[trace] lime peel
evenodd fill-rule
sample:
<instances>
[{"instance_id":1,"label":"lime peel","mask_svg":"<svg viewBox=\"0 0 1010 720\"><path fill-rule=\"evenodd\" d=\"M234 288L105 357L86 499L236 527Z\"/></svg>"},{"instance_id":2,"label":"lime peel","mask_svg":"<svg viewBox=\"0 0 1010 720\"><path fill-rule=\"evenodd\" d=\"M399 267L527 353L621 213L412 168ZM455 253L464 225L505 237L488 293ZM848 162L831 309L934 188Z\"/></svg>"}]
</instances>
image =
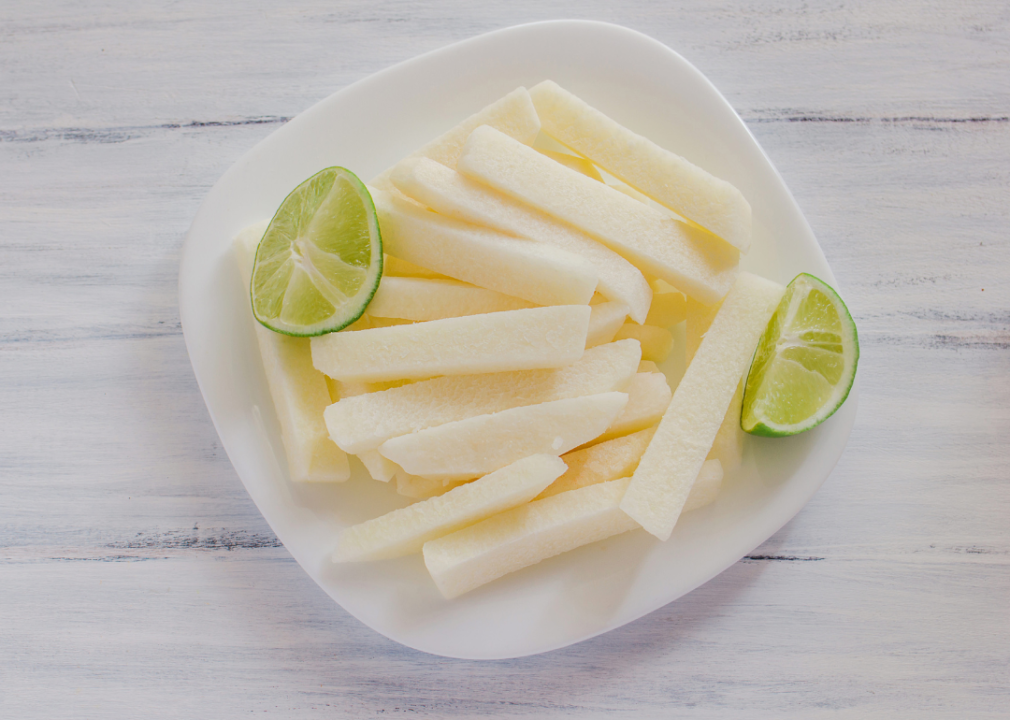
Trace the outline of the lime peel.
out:
<instances>
[{"instance_id":1,"label":"lime peel","mask_svg":"<svg viewBox=\"0 0 1010 720\"><path fill-rule=\"evenodd\" d=\"M772 437L795 435L815 427L832 415L845 402L854 381L859 355L858 337L855 324L843 301L831 287L813 275L802 273L793 279L758 344L746 382L741 417L741 428L751 434Z\"/></svg>"},{"instance_id":2,"label":"lime peel","mask_svg":"<svg viewBox=\"0 0 1010 720\"><path fill-rule=\"evenodd\" d=\"M275 332L302 337L323 335L346 327L360 318L377 290L383 267L381 234L372 198L364 184L348 169L331 166L317 173L294 189L280 205L257 248L250 287L250 297L254 316L262 324Z\"/></svg>"}]
</instances>

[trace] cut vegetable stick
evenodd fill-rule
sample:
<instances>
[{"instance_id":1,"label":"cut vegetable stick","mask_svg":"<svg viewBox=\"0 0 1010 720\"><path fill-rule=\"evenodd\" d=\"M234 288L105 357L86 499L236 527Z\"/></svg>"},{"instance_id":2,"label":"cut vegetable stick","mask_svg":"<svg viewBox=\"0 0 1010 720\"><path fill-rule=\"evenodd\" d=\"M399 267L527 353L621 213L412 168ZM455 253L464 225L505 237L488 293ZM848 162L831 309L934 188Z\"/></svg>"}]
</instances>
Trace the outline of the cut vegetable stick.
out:
<instances>
[{"instance_id":1,"label":"cut vegetable stick","mask_svg":"<svg viewBox=\"0 0 1010 720\"><path fill-rule=\"evenodd\" d=\"M686 361L689 366L719 309L719 304L711 305L705 305L689 298L685 307L686 320L685 335L686 341L685 345Z\"/></svg>"},{"instance_id":2,"label":"cut vegetable stick","mask_svg":"<svg viewBox=\"0 0 1010 720\"><path fill-rule=\"evenodd\" d=\"M665 375L658 373L637 373L625 389L629 396L628 403L624 410L612 423L607 430L592 441L594 444L633 433L652 426L660 421L672 398L672 393Z\"/></svg>"},{"instance_id":3,"label":"cut vegetable stick","mask_svg":"<svg viewBox=\"0 0 1010 720\"><path fill-rule=\"evenodd\" d=\"M547 455L533 455L473 482L440 495L345 529L332 556L333 562L352 562L393 558L419 551L426 542L528 501L564 472L566 466L558 457Z\"/></svg>"},{"instance_id":4,"label":"cut vegetable stick","mask_svg":"<svg viewBox=\"0 0 1010 720\"><path fill-rule=\"evenodd\" d=\"M687 297L678 291L666 292L657 292L654 287L653 301L644 324L664 328L668 328L686 319L687 311Z\"/></svg>"},{"instance_id":5,"label":"cut vegetable stick","mask_svg":"<svg viewBox=\"0 0 1010 720\"><path fill-rule=\"evenodd\" d=\"M412 324L414 321L406 319L370 316L368 329L386 327L390 327L400 325Z\"/></svg>"},{"instance_id":6,"label":"cut vegetable stick","mask_svg":"<svg viewBox=\"0 0 1010 720\"><path fill-rule=\"evenodd\" d=\"M292 337L273 332L259 324L253 317L250 308L249 317L254 327L263 367L281 431L281 438L287 459L291 480L298 482L341 482L351 477L347 456L330 440L323 418L323 412L331 400L325 376L313 367L308 339ZM256 247L270 222L264 221L244 229L235 239L233 244L244 286L248 290L251 279Z\"/></svg>"},{"instance_id":7,"label":"cut vegetable stick","mask_svg":"<svg viewBox=\"0 0 1010 720\"><path fill-rule=\"evenodd\" d=\"M614 335L614 340L635 339L641 343L643 359L659 363L663 362L669 355L673 347L674 342L673 337L669 330L651 325L640 325L633 323L624 323Z\"/></svg>"},{"instance_id":8,"label":"cut vegetable stick","mask_svg":"<svg viewBox=\"0 0 1010 720\"><path fill-rule=\"evenodd\" d=\"M375 450L369 450L359 453L357 456L373 479L382 482L388 482L394 478L398 469L395 463L391 462Z\"/></svg>"},{"instance_id":9,"label":"cut vegetable stick","mask_svg":"<svg viewBox=\"0 0 1010 720\"><path fill-rule=\"evenodd\" d=\"M384 276L367 309L370 316L380 318L395 318L413 321L425 321L534 307L530 302L453 280L390 277Z\"/></svg>"},{"instance_id":10,"label":"cut vegetable stick","mask_svg":"<svg viewBox=\"0 0 1010 720\"><path fill-rule=\"evenodd\" d=\"M591 306L591 312L587 335L586 345L587 349L612 342L615 336L623 325L628 315L629 309L626 304L619 302L607 302Z\"/></svg>"},{"instance_id":11,"label":"cut vegetable stick","mask_svg":"<svg viewBox=\"0 0 1010 720\"><path fill-rule=\"evenodd\" d=\"M601 434L621 412L627 403L628 395L619 391L566 399L506 410L493 414L477 416L390 439L379 447L379 452L411 474L448 480L477 477L505 466L523 457L542 453L560 455Z\"/></svg>"},{"instance_id":12,"label":"cut vegetable stick","mask_svg":"<svg viewBox=\"0 0 1010 720\"><path fill-rule=\"evenodd\" d=\"M565 473L544 490L536 499L540 499L579 488L625 477L630 477L638 465L655 431L654 426L626 436L613 439L567 453L561 457L568 467Z\"/></svg>"},{"instance_id":13,"label":"cut vegetable stick","mask_svg":"<svg viewBox=\"0 0 1010 720\"><path fill-rule=\"evenodd\" d=\"M631 476L638 465L655 431L655 426L628 436L615 439L564 455L562 459L568 466L568 470L543 491L535 500L600 483ZM705 460L692 488L682 512L686 512L703 507L716 499L721 488L723 471L720 461L716 459Z\"/></svg>"},{"instance_id":14,"label":"cut vegetable stick","mask_svg":"<svg viewBox=\"0 0 1010 720\"><path fill-rule=\"evenodd\" d=\"M637 372L640 373L659 373L661 372L656 363L652 361L644 360L640 362Z\"/></svg>"},{"instance_id":15,"label":"cut vegetable stick","mask_svg":"<svg viewBox=\"0 0 1010 720\"><path fill-rule=\"evenodd\" d=\"M721 489L724 473L723 467L718 459L711 459L704 462L692 486L682 512L686 513L708 505L716 499Z\"/></svg>"},{"instance_id":16,"label":"cut vegetable stick","mask_svg":"<svg viewBox=\"0 0 1010 720\"><path fill-rule=\"evenodd\" d=\"M608 182L607 184L614 189L645 205L650 206L650 199L639 191L628 185L622 182L616 181L618 182Z\"/></svg>"},{"instance_id":17,"label":"cut vegetable stick","mask_svg":"<svg viewBox=\"0 0 1010 720\"><path fill-rule=\"evenodd\" d=\"M525 144L531 145L539 134L540 122L526 88L519 87L463 121L407 157L412 158L427 158L453 169L466 140L474 128L483 125L489 125ZM393 188L388 179L394 169L390 168L375 178L370 184L385 190Z\"/></svg>"},{"instance_id":18,"label":"cut vegetable stick","mask_svg":"<svg viewBox=\"0 0 1010 720\"><path fill-rule=\"evenodd\" d=\"M620 509L619 504L629 482L627 477L564 493L518 507L467 528L426 543L423 548L425 563L437 587L447 599L451 599L502 576L575 548L631 530L639 526Z\"/></svg>"},{"instance_id":19,"label":"cut vegetable stick","mask_svg":"<svg viewBox=\"0 0 1010 720\"><path fill-rule=\"evenodd\" d=\"M603 178L593 163L585 158L567 153L541 148L535 148L542 154L569 168L598 181L603 182Z\"/></svg>"},{"instance_id":20,"label":"cut vegetable stick","mask_svg":"<svg viewBox=\"0 0 1010 720\"><path fill-rule=\"evenodd\" d=\"M440 377L385 392L342 400L326 409L325 418L330 435L339 446L355 453L376 448L388 439L471 417L490 414L517 407L624 389L633 377L641 353L637 342L630 340L588 349L576 363L556 369Z\"/></svg>"},{"instance_id":21,"label":"cut vegetable stick","mask_svg":"<svg viewBox=\"0 0 1010 720\"><path fill-rule=\"evenodd\" d=\"M450 279L443 275L390 255L384 255L383 278L390 277L407 277L431 279Z\"/></svg>"},{"instance_id":22,"label":"cut vegetable stick","mask_svg":"<svg viewBox=\"0 0 1010 720\"><path fill-rule=\"evenodd\" d=\"M577 229L454 171L427 160L400 163L393 175L392 180L400 190L441 214L553 246L580 256L592 264L599 278L597 290L611 300L627 303L635 321L643 321L647 314L652 295L652 289L639 270L618 254Z\"/></svg>"},{"instance_id":23,"label":"cut vegetable stick","mask_svg":"<svg viewBox=\"0 0 1010 720\"><path fill-rule=\"evenodd\" d=\"M468 481L457 481L447 484L437 478L433 480L411 475L398 468L396 474L396 485L398 494L415 499L426 499L443 494L452 488Z\"/></svg>"},{"instance_id":24,"label":"cut vegetable stick","mask_svg":"<svg viewBox=\"0 0 1010 720\"><path fill-rule=\"evenodd\" d=\"M381 228L384 246L397 256L450 277L540 305L588 304L598 283L597 271L588 261L572 253L541 243L535 243L434 213L406 202L388 193L377 190L372 194Z\"/></svg>"},{"instance_id":25,"label":"cut vegetable stick","mask_svg":"<svg viewBox=\"0 0 1010 720\"><path fill-rule=\"evenodd\" d=\"M548 79L531 89L530 94L542 124L543 131L665 207L695 222L745 253L751 243L751 207L739 190L728 182L714 176L676 154L629 130Z\"/></svg>"},{"instance_id":26,"label":"cut vegetable stick","mask_svg":"<svg viewBox=\"0 0 1010 720\"><path fill-rule=\"evenodd\" d=\"M723 421L719 428L707 459L718 459L724 472L729 472L740 466L742 462L744 441L746 434L741 427L741 412L744 383L742 379L734 395Z\"/></svg>"},{"instance_id":27,"label":"cut vegetable stick","mask_svg":"<svg viewBox=\"0 0 1010 720\"><path fill-rule=\"evenodd\" d=\"M651 533L663 541L670 536L693 484L710 449L739 383L751 359L758 341L784 292L784 288L776 283L744 272L727 296L680 383L652 441L637 470L621 507Z\"/></svg>"},{"instance_id":28,"label":"cut vegetable stick","mask_svg":"<svg viewBox=\"0 0 1010 720\"><path fill-rule=\"evenodd\" d=\"M339 380L374 382L408 378L428 378L440 375L455 375L559 367L575 362L583 354L590 313L589 305L568 305L508 311L352 332L338 332L311 338L312 362L318 370Z\"/></svg>"},{"instance_id":29,"label":"cut vegetable stick","mask_svg":"<svg viewBox=\"0 0 1010 720\"><path fill-rule=\"evenodd\" d=\"M532 149L487 126L481 126L472 133L457 163L459 172L573 225L625 257L645 273L663 279L687 294L707 303L717 303L731 287L737 274L738 251L722 243L713 242L708 234L661 213L617 191L554 162Z\"/></svg>"},{"instance_id":30,"label":"cut vegetable stick","mask_svg":"<svg viewBox=\"0 0 1010 720\"><path fill-rule=\"evenodd\" d=\"M331 397L334 397L334 403L343 399L371 393L375 393L409 384L412 380L395 380L380 382L344 382L333 379L327 376L327 383L331 390Z\"/></svg>"}]
</instances>

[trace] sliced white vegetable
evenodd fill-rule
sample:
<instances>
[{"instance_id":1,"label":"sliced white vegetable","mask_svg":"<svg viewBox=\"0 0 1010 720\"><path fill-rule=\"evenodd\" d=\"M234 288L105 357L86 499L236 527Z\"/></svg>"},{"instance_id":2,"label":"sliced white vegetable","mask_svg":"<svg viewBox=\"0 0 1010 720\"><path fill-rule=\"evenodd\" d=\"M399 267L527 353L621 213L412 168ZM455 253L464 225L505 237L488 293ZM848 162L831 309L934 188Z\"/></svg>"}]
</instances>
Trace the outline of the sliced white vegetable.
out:
<instances>
[{"instance_id":1,"label":"sliced white vegetable","mask_svg":"<svg viewBox=\"0 0 1010 720\"><path fill-rule=\"evenodd\" d=\"M638 524L621 510L619 504L629 482L627 477L575 490L517 507L475 525L426 543L423 548L425 564L437 586L445 597L451 599L502 576L575 548L637 528Z\"/></svg>"},{"instance_id":2,"label":"sliced white vegetable","mask_svg":"<svg viewBox=\"0 0 1010 720\"><path fill-rule=\"evenodd\" d=\"M740 381L723 421L718 430L708 457L710 459L718 459L724 471L729 472L740 466L742 462L744 445L746 434L741 427L741 414L744 382Z\"/></svg>"},{"instance_id":3,"label":"sliced white vegetable","mask_svg":"<svg viewBox=\"0 0 1010 720\"><path fill-rule=\"evenodd\" d=\"M276 333L262 326L254 318L249 308L249 321L253 323L264 370L280 428L291 479L297 482L339 482L349 479L350 471L347 455L330 440L323 418L323 411L330 403L330 395L324 375L313 367L309 340ZM265 221L244 229L235 239L233 245L245 287L249 288L256 248L270 221Z\"/></svg>"},{"instance_id":4,"label":"sliced white vegetable","mask_svg":"<svg viewBox=\"0 0 1010 720\"><path fill-rule=\"evenodd\" d=\"M379 451L410 474L452 480L480 476L505 466L523 457L542 453L560 455L600 435L622 411L627 403L627 393L609 392L600 394L559 400L473 417L390 439L379 447Z\"/></svg>"},{"instance_id":5,"label":"sliced white vegetable","mask_svg":"<svg viewBox=\"0 0 1010 720\"><path fill-rule=\"evenodd\" d=\"M376 448L388 439L471 417L499 412L511 408L624 389L634 375L641 352L636 341L629 340L600 346L587 351L573 364L556 369L439 377L383 392L344 399L326 409L325 420L331 436L340 447L354 453Z\"/></svg>"},{"instance_id":6,"label":"sliced white vegetable","mask_svg":"<svg viewBox=\"0 0 1010 720\"><path fill-rule=\"evenodd\" d=\"M373 188L373 197L385 247L396 256L456 279L540 305L587 304L595 291L599 279L594 266L578 255L541 243L533 242L437 214L390 194Z\"/></svg>"},{"instance_id":7,"label":"sliced white vegetable","mask_svg":"<svg viewBox=\"0 0 1010 720\"><path fill-rule=\"evenodd\" d=\"M446 280L383 276L376 292L366 310L371 317L404 319L414 321L425 321L534 307L531 303L490 290L453 280Z\"/></svg>"},{"instance_id":8,"label":"sliced white vegetable","mask_svg":"<svg viewBox=\"0 0 1010 720\"><path fill-rule=\"evenodd\" d=\"M375 450L369 450L359 453L357 456L373 479L382 482L388 482L394 478L398 469L395 463L391 462Z\"/></svg>"},{"instance_id":9,"label":"sliced white vegetable","mask_svg":"<svg viewBox=\"0 0 1010 720\"><path fill-rule=\"evenodd\" d=\"M714 242L707 232L667 216L605 185L567 168L488 126L481 126L472 133L457 163L459 172L573 225L625 257L645 273L662 279L704 303L717 303L732 286L737 273L738 251L723 243Z\"/></svg>"},{"instance_id":10,"label":"sliced white vegetable","mask_svg":"<svg viewBox=\"0 0 1010 720\"><path fill-rule=\"evenodd\" d=\"M615 340L630 339L636 339L641 343L643 359L659 363L666 360L674 346L674 339L672 333L667 329L650 325L640 325L633 323L624 323L613 336Z\"/></svg>"},{"instance_id":11,"label":"sliced white vegetable","mask_svg":"<svg viewBox=\"0 0 1010 720\"><path fill-rule=\"evenodd\" d=\"M629 396L629 401L623 412L614 421L603 434L594 439L594 442L600 442L632 433L651 427L659 422L671 401L672 393L665 375L658 373L637 373L625 389Z\"/></svg>"},{"instance_id":12,"label":"sliced white vegetable","mask_svg":"<svg viewBox=\"0 0 1010 720\"><path fill-rule=\"evenodd\" d=\"M588 305L569 305L509 311L350 332L338 332L311 338L312 362L318 370L339 380L373 382L407 378L429 378L433 376L499 372L514 370L561 367L575 362L583 354L590 313Z\"/></svg>"},{"instance_id":13,"label":"sliced white vegetable","mask_svg":"<svg viewBox=\"0 0 1010 720\"><path fill-rule=\"evenodd\" d=\"M660 204L693 221L745 252L749 249L751 238L751 207L739 190L728 182L714 176L678 155L629 130L548 79L531 89L530 94L541 121L544 132L582 155Z\"/></svg>"},{"instance_id":14,"label":"sliced white vegetable","mask_svg":"<svg viewBox=\"0 0 1010 720\"><path fill-rule=\"evenodd\" d=\"M572 490L632 475L655 432L655 428L648 428L629 435L612 439L567 453L561 457L568 467L565 473L544 490L536 499L540 499Z\"/></svg>"},{"instance_id":15,"label":"sliced white vegetable","mask_svg":"<svg viewBox=\"0 0 1010 720\"><path fill-rule=\"evenodd\" d=\"M682 512L689 512L708 505L716 499L721 489L724 473L723 467L718 459L711 459L704 462L692 486Z\"/></svg>"},{"instance_id":16,"label":"sliced white vegetable","mask_svg":"<svg viewBox=\"0 0 1010 720\"><path fill-rule=\"evenodd\" d=\"M526 502L534 497L565 470L565 465L559 458L547 455L527 457L471 483L451 490L442 495L391 512L379 517L345 529L332 556L333 562L351 562L392 558L420 551L425 542L449 533L507 509Z\"/></svg>"},{"instance_id":17,"label":"sliced white vegetable","mask_svg":"<svg viewBox=\"0 0 1010 720\"><path fill-rule=\"evenodd\" d=\"M618 332L624 324L629 312L628 306L624 303L610 301L591 306L591 313L587 335L586 345L587 349L612 342Z\"/></svg>"},{"instance_id":18,"label":"sliced white vegetable","mask_svg":"<svg viewBox=\"0 0 1010 720\"><path fill-rule=\"evenodd\" d=\"M661 541L669 537L683 508L692 486L708 454L742 376L747 369L758 341L784 292L784 288L775 282L744 272L725 299L678 387L657 431L639 465L621 507Z\"/></svg>"},{"instance_id":19,"label":"sliced white vegetable","mask_svg":"<svg viewBox=\"0 0 1010 720\"><path fill-rule=\"evenodd\" d=\"M640 271L617 253L572 226L464 176L454 170L424 159L399 163L391 180L404 193L441 214L547 244L581 256L592 264L599 278L598 290L609 299L628 304L633 319L642 323L648 313L653 291Z\"/></svg>"}]
</instances>

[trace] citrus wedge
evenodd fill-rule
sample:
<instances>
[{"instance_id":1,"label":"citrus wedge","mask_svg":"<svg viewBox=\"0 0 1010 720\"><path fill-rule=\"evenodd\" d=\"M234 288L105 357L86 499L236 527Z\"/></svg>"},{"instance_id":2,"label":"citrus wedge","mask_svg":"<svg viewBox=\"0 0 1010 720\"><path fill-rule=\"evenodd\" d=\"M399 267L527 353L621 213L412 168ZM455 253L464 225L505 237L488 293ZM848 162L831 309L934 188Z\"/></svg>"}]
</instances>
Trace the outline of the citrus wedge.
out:
<instances>
[{"instance_id":1,"label":"citrus wedge","mask_svg":"<svg viewBox=\"0 0 1010 720\"><path fill-rule=\"evenodd\" d=\"M360 318L376 290L382 273L382 242L373 202L364 184L350 171L339 167L332 167L321 171L301 184L285 198L270 223L257 249L250 290L253 313L259 322L274 331L293 336L316 336L340 330Z\"/></svg>"},{"instance_id":2,"label":"citrus wedge","mask_svg":"<svg viewBox=\"0 0 1010 720\"><path fill-rule=\"evenodd\" d=\"M771 437L794 435L815 427L833 414L847 398L855 376L859 353L856 327L843 301L831 287L811 274L799 274L788 286L757 347L746 382L740 426L748 433Z\"/></svg>"}]
</instances>

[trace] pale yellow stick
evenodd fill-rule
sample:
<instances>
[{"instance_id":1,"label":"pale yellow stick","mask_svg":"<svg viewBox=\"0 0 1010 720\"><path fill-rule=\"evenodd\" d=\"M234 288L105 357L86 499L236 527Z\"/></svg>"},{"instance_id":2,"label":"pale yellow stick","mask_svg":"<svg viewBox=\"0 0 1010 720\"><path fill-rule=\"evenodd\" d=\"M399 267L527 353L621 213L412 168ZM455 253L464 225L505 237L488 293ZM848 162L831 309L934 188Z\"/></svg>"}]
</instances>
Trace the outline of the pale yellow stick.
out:
<instances>
[{"instance_id":1,"label":"pale yellow stick","mask_svg":"<svg viewBox=\"0 0 1010 720\"><path fill-rule=\"evenodd\" d=\"M748 273L741 273L740 278L727 296L679 385L667 410L635 474L621 507L651 533L663 541L670 536L694 482L708 454L742 376L746 371L758 341L784 292L781 285Z\"/></svg>"},{"instance_id":2,"label":"pale yellow stick","mask_svg":"<svg viewBox=\"0 0 1010 720\"><path fill-rule=\"evenodd\" d=\"M667 208L695 222L744 252L748 251L751 241L751 208L739 190L729 183L712 175L678 155L629 130L551 81L545 81L531 89L530 93L545 132Z\"/></svg>"},{"instance_id":3,"label":"pale yellow stick","mask_svg":"<svg viewBox=\"0 0 1010 720\"><path fill-rule=\"evenodd\" d=\"M337 482L347 480L351 474L347 457L330 439L322 416L331 399L325 376L313 367L309 340L275 333L256 322L249 308L249 319L254 325L261 358L280 428L291 479L298 482ZM248 289L252 273L255 250L269 222L265 221L244 230L235 238L234 247L246 291L245 304L249 306Z\"/></svg>"},{"instance_id":4,"label":"pale yellow stick","mask_svg":"<svg viewBox=\"0 0 1010 720\"><path fill-rule=\"evenodd\" d=\"M644 273L663 279L687 294L705 303L717 303L726 293L736 277L739 252L724 243L713 243L709 234L663 214L605 185L552 161L534 150L487 126L481 126L472 133L457 163L458 172L573 225L629 260Z\"/></svg>"},{"instance_id":5,"label":"pale yellow stick","mask_svg":"<svg viewBox=\"0 0 1010 720\"><path fill-rule=\"evenodd\" d=\"M344 530L332 557L334 562L351 562L392 558L420 551L424 543L512 507L527 502L565 471L565 465L558 457L534 454L477 481L454 489L444 494L394 511Z\"/></svg>"},{"instance_id":6,"label":"pale yellow stick","mask_svg":"<svg viewBox=\"0 0 1010 720\"><path fill-rule=\"evenodd\" d=\"M311 338L312 360L315 367L326 374L342 381L374 382L399 379L560 367L575 362L583 355L590 314L589 305L567 305L509 311L350 332L338 332Z\"/></svg>"}]
</instances>

